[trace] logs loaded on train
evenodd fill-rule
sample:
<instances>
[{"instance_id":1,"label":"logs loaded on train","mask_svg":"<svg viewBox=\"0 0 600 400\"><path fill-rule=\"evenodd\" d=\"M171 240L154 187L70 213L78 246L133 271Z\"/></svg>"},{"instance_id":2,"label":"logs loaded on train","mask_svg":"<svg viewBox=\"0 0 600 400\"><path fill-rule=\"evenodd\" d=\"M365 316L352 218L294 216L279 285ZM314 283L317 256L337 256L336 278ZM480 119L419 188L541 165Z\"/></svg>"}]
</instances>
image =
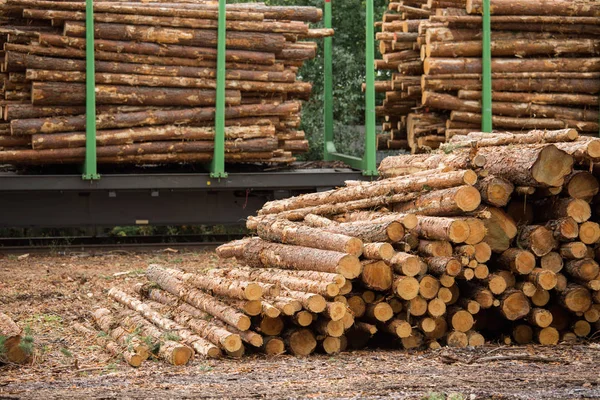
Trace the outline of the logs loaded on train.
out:
<instances>
[{"instance_id":1,"label":"logs loaded on train","mask_svg":"<svg viewBox=\"0 0 600 400\"><path fill-rule=\"evenodd\" d=\"M95 3L95 51L98 163L133 164L183 162L203 162L212 160L216 93L217 6L213 2L159 3L130 3L108 1ZM85 2L71 2L36 0L5 0L0 6L0 36L3 46L1 114L3 121L0 125L0 163L20 164L80 163L85 154L85 53ZM298 71L305 61L315 58L317 43L311 40L333 35L332 29L310 29L308 24L322 19L322 10L311 7L271 7L257 3L227 4L226 61L226 101L225 156L227 162L255 162L288 163L294 160L293 154L308 151L308 143L300 127L301 101L309 98L312 84L298 79Z\"/></svg>"},{"instance_id":2,"label":"logs loaded on train","mask_svg":"<svg viewBox=\"0 0 600 400\"><path fill-rule=\"evenodd\" d=\"M465 134L481 128L482 52L482 0L404 0L391 2L380 24L381 32L377 33L382 59L376 61L376 69L392 71L390 80L377 82L376 90L385 94L385 100L376 112L383 120L383 132L379 137L379 148L406 149L418 153L437 148L456 134ZM571 1L559 0L550 2L491 0L492 120L495 129L507 131L527 131L533 129L551 129L574 128L584 134L598 135L598 109L600 86L600 4L592 0Z\"/></svg>"},{"instance_id":3,"label":"logs loaded on train","mask_svg":"<svg viewBox=\"0 0 600 400\"><path fill-rule=\"evenodd\" d=\"M600 159L600 139L579 136L575 130L535 131L525 134L455 135L440 153L387 157L378 169L384 178L371 182L350 181L338 189L269 202L246 224L257 236L225 244L216 250L221 259L233 259L207 271L199 264L196 274L154 265L147 269L148 282L134 287L112 289L108 295L117 301L92 313L98 327L118 342L132 332L141 332L166 348L161 357L173 363L173 338L204 356L240 356L246 352L309 354L315 351L330 353L368 346L406 348L482 345L486 342L557 344L591 336L600 328L600 243L598 171L593 164Z\"/></svg>"}]
</instances>

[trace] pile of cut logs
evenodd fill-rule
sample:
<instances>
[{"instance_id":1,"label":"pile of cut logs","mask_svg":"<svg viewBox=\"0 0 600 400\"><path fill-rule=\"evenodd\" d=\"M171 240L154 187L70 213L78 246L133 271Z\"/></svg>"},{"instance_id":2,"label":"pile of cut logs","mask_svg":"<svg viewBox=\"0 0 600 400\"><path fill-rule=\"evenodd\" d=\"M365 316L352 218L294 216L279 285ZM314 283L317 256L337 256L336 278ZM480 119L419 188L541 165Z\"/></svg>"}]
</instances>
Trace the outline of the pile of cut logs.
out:
<instances>
[{"instance_id":1,"label":"pile of cut logs","mask_svg":"<svg viewBox=\"0 0 600 400\"><path fill-rule=\"evenodd\" d=\"M380 24L382 32L377 34L383 59L376 62L376 69L394 71L391 80L378 82L375 90L385 93L385 101L377 110L379 116L384 118L383 133L379 138L379 148L410 149L413 154L436 148L456 134L466 134L481 127L482 52L482 0L404 0L391 3ZM598 109L600 86L600 4L593 0L570 1L560 0L551 2L491 0L491 29L493 127L500 130L517 131L544 129L575 128L585 134L598 134Z\"/></svg>"},{"instance_id":2,"label":"pile of cut logs","mask_svg":"<svg viewBox=\"0 0 600 400\"><path fill-rule=\"evenodd\" d=\"M216 252L222 259L236 258L238 265L220 267L196 274L151 265L147 270L148 283L126 293L112 288L110 296L129 310L109 318L111 311L100 309L93 314L99 326L116 340L124 340L137 331L168 348L167 360L173 360L169 333L202 355L216 356L222 352L238 357L247 350L304 355L317 351L329 353L368 346L395 346L407 349L446 346L478 346L486 342L555 344L587 337L600 328L600 226L597 222L599 184L592 164L600 158L600 139L579 136L574 129L552 131L533 131L527 134L483 134L455 135L440 153L387 157L379 167L384 179L372 182L350 182L338 189L269 202L246 223L258 236L221 245Z\"/></svg>"},{"instance_id":3,"label":"pile of cut logs","mask_svg":"<svg viewBox=\"0 0 600 400\"><path fill-rule=\"evenodd\" d=\"M29 359L29 351L21 344L23 332L21 328L7 315L1 312L0 313L0 365L7 362L21 364L25 362Z\"/></svg>"},{"instance_id":4,"label":"pile of cut logs","mask_svg":"<svg viewBox=\"0 0 600 400\"><path fill-rule=\"evenodd\" d=\"M108 1L95 4L95 53L98 162L105 164L136 164L182 162L204 162L212 159L216 89L217 4L199 1L182 3L128 3ZM39 164L78 163L84 159L86 118L85 65L85 1L68 2L47 0L5 0L0 6L0 37L3 47L1 116L4 122L0 124L0 163L21 164ZM317 42L307 40L333 35L332 29L309 29L309 23L321 20L322 10L311 7L270 7L258 2L227 5L225 148L227 162L255 162L286 163L294 161L293 153L308 151L308 143L300 126L301 101L309 98L312 85L297 79L298 71L305 61L316 57Z\"/></svg>"}]
</instances>

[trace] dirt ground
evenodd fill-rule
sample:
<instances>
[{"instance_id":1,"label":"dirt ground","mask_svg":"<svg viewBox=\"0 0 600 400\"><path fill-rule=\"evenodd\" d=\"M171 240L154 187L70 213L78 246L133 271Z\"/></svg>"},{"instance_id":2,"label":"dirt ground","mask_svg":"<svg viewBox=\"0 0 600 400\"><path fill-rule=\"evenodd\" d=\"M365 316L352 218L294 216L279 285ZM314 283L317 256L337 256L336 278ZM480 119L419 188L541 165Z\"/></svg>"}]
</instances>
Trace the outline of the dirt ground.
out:
<instances>
[{"instance_id":1,"label":"dirt ground","mask_svg":"<svg viewBox=\"0 0 600 400\"><path fill-rule=\"evenodd\" d=\"M149 263L157 262L194 271L215 266L218 260L213 252L179 253L161 251L150 254L134 254L115 252L95 255L77 254L45 256L39 255L0 255L0 311L8 313L22 326L30 328L35 339L35 353L31 365L0 367L0 399L39 398L162 398L325 398L354 399L371 398L448 399L543 399L600 398L600 346L597 342L547 348L537 346L519 347L488 346L478 349L447 349L423 352L383 351L359 351L332 356L316 355L308 358L251 356L240 360L205 360L198 357L186 367L173 367L160 362L148 362L134 370L94 346L92 338L83 337L71 329L72 322L87 320L92 309L108 302L104 294L110 287L143 280L143 271Z\"/></svg>"}]
</instances>

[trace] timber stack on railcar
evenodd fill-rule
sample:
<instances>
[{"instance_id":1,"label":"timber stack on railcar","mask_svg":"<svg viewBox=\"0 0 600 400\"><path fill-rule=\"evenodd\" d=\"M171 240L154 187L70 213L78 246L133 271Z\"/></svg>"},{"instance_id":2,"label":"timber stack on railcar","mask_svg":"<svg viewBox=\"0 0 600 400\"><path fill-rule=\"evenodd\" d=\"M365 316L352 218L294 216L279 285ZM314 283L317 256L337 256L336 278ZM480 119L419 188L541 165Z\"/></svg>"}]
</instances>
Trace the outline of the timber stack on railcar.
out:
<instances>
[{"instance_id":1,"label":"timber stack on railcar","mask_svg":"<svg viewBox=\"0 0 600 400\"><path fill-rule=\"evenodd\" d=\"M378 109L379 116L383 118L383 135L379 137L379 147L410 149L414 154L437 148L456 134L463 135L479 129L481 124L482 54L482 0L405 0L390 3L381 23L381 32L377 34L383 59L376 62L376 69L393 71L391 80L378 82L375 89L385 93L385 101ZM600 4L594 0L541 2L529 1L491 0L492 109L494 129L514 132L541 129L575 128L582 134L598 134L598 95L600 88Z\"/></svg>"},{"instance_id":2,"label":"timber stack on railcar","mask_svg":"<svg viewBox=\"0 0 600 400\"><path fill-rule=\"evenodd\" d=\"M113 288L108 294L115 302L93 314L99 329L107 329L114 340L123 340L124 332L140 332L167 346L162 358L174 362L172 334L204 356L240 356L247 352L307 354L317 351L331 354L348 349L387 345L404 349L478 346L487 342L552 345L588 337L600 329L600 243L598 170L592 165L600 159L600 139L579 136L573 128L555 131L535 131L525 134L485 134L455 135L440 153L389 157L379 166L383 179L373 182L350 182L338 189L269 202L247 225L257 236L225 244L216 251L221 258L236 260L213 269L194 273L153 265L146 270L149 283L127 288Z\"/></svg>"},{"instance_id":3,"label":"timber stack on railcar","mask_svg":"<svg viewBox=\"0 0 600 400\"><path fill-rule=\"evenodd\" d=\"M98 162L104 164L132 164L210 161L213 151L215 102L218 11L215 2L157 3L127 3L108 1L95 3L95 52ZM2 54L2 122L0 126L0 163L33 164L80 163L85 157L85 58L86 54L85 3L38 0L7 0L0 3ZM225 156L227 162L254 162L287 163L295 160L293 155L308 150L308 143L300 126L301 101L309 98L312 84L298 80L298 71L305 61L315 57L317 43L309 40L332 35L332 29L310 29L308 24L322 19L322 10L311 7L272 7L257 3L227 4L226 23L226 101Z\"/></svg>"}]
</instances>

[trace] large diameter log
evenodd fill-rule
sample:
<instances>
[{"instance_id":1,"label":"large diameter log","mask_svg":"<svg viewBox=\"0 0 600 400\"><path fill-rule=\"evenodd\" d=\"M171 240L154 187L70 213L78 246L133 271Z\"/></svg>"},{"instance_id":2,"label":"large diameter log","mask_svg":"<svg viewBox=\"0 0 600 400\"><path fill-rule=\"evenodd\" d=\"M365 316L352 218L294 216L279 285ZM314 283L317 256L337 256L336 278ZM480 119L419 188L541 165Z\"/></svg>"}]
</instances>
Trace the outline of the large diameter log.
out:
<instances>
[{"instance_id":1,"label":"large diameter log","mask_svg":"<svg viewBox=\"0 0 600 400\"><path fill-rule=\"evenodd\" d=\"M328 203L341 203L349 201L393 193L421 191L424 187L428 187L436 189L457 186L464 183L469 184L475 183L476 179L473 172L467 170L438 174L435 176L409 177L383 180L372 185L368 185L351 186L335 190L299 196L284 200L280 200L269 202L261 209L260 214L268 214L320 205Z\"/></svg>"},{"instance_id":2,"label":"large diameter log","mask_svg":"<svg viewBox=\"0 0 600 400\"><path fill-rule=\"evenodd\" d=\"M217 30L209 30L174 28L166 28L119 24L98 23L94 25L95 36L100 39L119 40L131 40L157 43L217 47ZM285 45L285 39L283 35L253 32L235 32L227 31L226 46L231 49L254 50L258 51L277 52L283 49ZM65 22L63 34L67 36L85 37L85 23L75 22Z\"/></svg>"},{"instance_id":3,"label":"large diameter log","mask_svg":"<svg viewBox=\"0 0 600 400\"><path fill-rule=\"evenodd\" d=\"M596 72L600 71L600 58L555 58L533 59L492 58L492 70L497 73L502 72L520 72L524 71L533 72ZM482 69L481 64L481 58L439 58L429 57L424 60L424 72L429 75L454 74L481 73Z\"/></svg>"},{"instance_id":4,"label":"large diameter log","mask_svg":"<svg viewBox=\"0 0 600 400\"><path fill-rule=\"evenodd\" d=\"M495 15L534 15L538 16L545 15L556 16L554 15L571 16L587 16L596 17L600 16L600 5L592 2L574 2L567 0L558 0L537 2L532 4L526 3L515 3L509 0L492 0L490 4L491 13ZM466 9L469 14L479 14L483 13L483 9L482 0L466 0Z\"/></svg>"},{"instance_id":5,"label":"large diameter log","mask_svg":"<svg viewBox=\"0 0 600 400\"><path fill-rule=\"evenodd\" d=\"M517 185L523 186L542 187L547 186L556 187L562 185L566 176L571 172L573 165L573 158L553 145L533 145L526 146L483 148L478 151L486 160L484 168L492 174L506 179Z\"/></svg>"},{"instance_id":6,"label":"large diameter log","mask_svg":"<svg viewBox=\"0 0 600 400\"><path fill-rule=\"evenodd\" d=\"M265 219L258 224L257 232L259 236L265 240L278 242L281 243L334 251L360 256L362 252L363 243L360 239L342 234L336 233L326 232L320 229L313 228L285 220L269 220Z\"/></svg>"},{"instance_id":7,"label":"large diameter log","mask_svg":"<svg viewBox=\"0 0 600 400\"><path fill-rule=\"evenodd\" d=\"M553 54L557 55L573 53L574 54L598 54L600 51L600 43L592 39L567 39L563 40L557 39L533 40L516 39L514 40L492 40L491 45L492 56L498 57L507 56L514 56L525 57L529 56ZM427 57L475 57L481 54L482 50L482 41L475 41L449 42L435 42L427 44L425 52Z\"/></svg>"},{"instance_id":8,"label":"large diameter log","mask_svg":"<svg viewBox=\"0 0 600 400\"><path fill-rule=\"evenodd\" d=\"M216 60L216 49L212 48L172 45L161 45L153 43L147 43L124 41L115 41L98 39L94 41L96 51L113 52L122 52L132 54L141 54L158 56L163 57L178 57L195 59L200 60ZM275 63L275 55L272 53L228 49L226 52L226 62L244 62L260 64L271 65ZM49 34L41 33L38 40L41 45L50 46L75 48L81 50L85 50L85 39Z\"/></svg>"},{"instance_id":9,"label":"large diameter log","mask_svg":"<svg viewBox=\"0 0 600 400\"><path fill-rule=\"evenodd\" d=\"M214 90L195 89L134 87L106 85L97 85L95 91L98 104L115 104L157 106L198 106L215 105L216 94ZM33 82L31 96L33 105L76 105L85 104L85 84L73 84L45 82ZM226 95L226 104L233 105L240 105L241 95L239 91L227 90Z\"/></svg>"},{"instance_id":10,"label":"large diameter log","mask_svg":"<svg viewBox=\"0 0 600 400\"><path fill-rule=\"evenodd\" d=\"M192 108L177 110L155 110L125 113L98 114L96 121L98 129L126 128L140 126L150 126L176 124L195 124L214 120L215 109L211 107L206 108ZM85 131L85 115L77 115L79 116L17 120L11 121L11 134L16 135L43 133L51 133L81 131ZM254 116L264 116L289 115L300 111L300 103L292 101L279 104L248 105L227 107L225 113L226 119Z\"/></svg>"}]
</instances>

